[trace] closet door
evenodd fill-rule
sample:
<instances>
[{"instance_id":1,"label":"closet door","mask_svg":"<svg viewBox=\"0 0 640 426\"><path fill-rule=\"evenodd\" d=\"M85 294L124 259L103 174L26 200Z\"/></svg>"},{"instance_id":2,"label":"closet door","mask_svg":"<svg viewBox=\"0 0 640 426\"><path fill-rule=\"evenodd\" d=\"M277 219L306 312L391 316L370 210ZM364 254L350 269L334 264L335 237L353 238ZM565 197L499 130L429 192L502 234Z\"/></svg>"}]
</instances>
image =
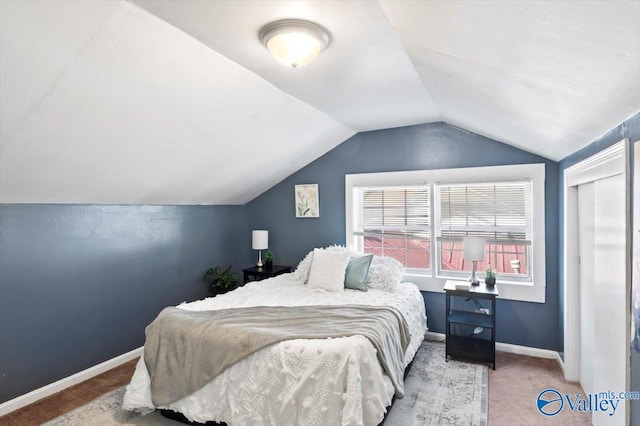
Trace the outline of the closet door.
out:
<instances>
[{"instance_id":1,"label":"closet door","mask_svg":"<svg viewBox=\"0 0 640 426\"><path fill-rule=\"evenodd\" d=\"M581 349L580 382L586 393L595 393L611 391L618 392L625 390L626 379L625 372L626 339L625 256L625 185L623 175L617 175L579 185L578 190L580 273L580 295ZM594 412L592 419L594 425L616 425L625 419L625 403L621 400L614 417L602 412Z\"/></svg>"},{"instance_id":2,"label":"closet door","mask_svg":"<svg viewBox=\"0 0 640 426\"><path fill-rule=\"evenodd\" d=\"M580 345L580 383L586 394L594 392L593 380L594 365L592 356L596 347L595 325L596 321L595 315L594 288L594 267L595 257L594 234L595 227L594 220L594 183L590 182L578 186L578 211L580 274L580 328L581 332Z\"/></svg>"}]
</instances>

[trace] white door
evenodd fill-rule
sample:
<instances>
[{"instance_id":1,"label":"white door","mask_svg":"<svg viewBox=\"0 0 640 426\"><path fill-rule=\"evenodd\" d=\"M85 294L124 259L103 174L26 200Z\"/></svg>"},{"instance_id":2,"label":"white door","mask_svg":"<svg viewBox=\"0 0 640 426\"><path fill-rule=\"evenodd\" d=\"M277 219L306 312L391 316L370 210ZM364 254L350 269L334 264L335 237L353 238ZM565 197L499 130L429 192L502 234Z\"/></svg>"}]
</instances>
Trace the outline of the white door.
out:
<instances>
[{"instance_id":1,"label":"white door","mask_svg":"<svg viewBox=\"0 0 640 426\"><path fill-rule=\"evenodd\" d=\"M579 229L580 289L580 328L581 332L580 345L580 383L586 394L594 393L593 378L594 367L592 355L596 347L594 304L594 261L595 257L594 238L594 231L595 227L594 220L594 183L590 182L578 186L578 225Z\"/></svg>"},{"instance_id":2,"label":"white door","mask_svg":"<svg viewBox=\"0 0 640 426\"><path fill-rule=\"evenodd\" d=\"M625 240L625 177L621 174L578 185L578 210L580 273L580 383L587 394L594 394L610 391L616 392L624 391L626 383L626 326L625 267L626 263ZM594 412L592 419L593 425L616 425L623 424L625 419L625 403L621 401L613 417L605 412Z\"/></svg>"}]
</instances>

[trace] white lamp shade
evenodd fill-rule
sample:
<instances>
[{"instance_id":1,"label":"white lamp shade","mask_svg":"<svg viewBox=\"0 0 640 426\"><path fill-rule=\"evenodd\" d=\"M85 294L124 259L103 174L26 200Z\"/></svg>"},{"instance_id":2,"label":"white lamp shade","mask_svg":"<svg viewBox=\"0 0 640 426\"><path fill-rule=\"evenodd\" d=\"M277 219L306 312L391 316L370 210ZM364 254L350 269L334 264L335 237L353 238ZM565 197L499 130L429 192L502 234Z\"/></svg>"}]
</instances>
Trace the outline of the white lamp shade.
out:
<instances>
[{"instance_id":1,"label":"white lamp shade","mask_svg":"<svg viewBox=\"0 0 640 426\"><path fill-rule=\"evenodd\" d=\"M257 250L263 250L268 248L268 230L252 230L252 249Z\"/></svg>"},{"instance_id":2,"label":"white lamp shade","mask_svg":"<svg viewBox=\"0 0 640 426\"><path fill-rule=\"evenodd\" d=\"M479 237L469 236L463 238L463 256L465 260L478 261L484 260L485 249L486 239L483 237Z\"/></svg>"}]
</instances>

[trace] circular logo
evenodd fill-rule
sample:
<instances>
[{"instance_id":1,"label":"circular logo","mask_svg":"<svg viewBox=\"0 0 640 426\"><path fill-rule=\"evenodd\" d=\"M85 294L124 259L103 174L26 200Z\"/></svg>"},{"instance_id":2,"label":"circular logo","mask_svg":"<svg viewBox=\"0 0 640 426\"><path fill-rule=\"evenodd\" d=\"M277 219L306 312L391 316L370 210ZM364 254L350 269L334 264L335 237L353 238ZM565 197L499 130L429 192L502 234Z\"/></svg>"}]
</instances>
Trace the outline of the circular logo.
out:
<instances>
[{"instance_id":1,"label":"circular logo","mask_svg":"<svg viewBox=\"0 0 640 426\"><path fill-rule=\"evenodd\" d=\"M546 389L539 394L537 398L537 407L540 412L541 413L547 416L553 416L557 414L562 410L563 406L563 401L562 396L557 390L553 389Z\"/></svg>"}]
</instances>

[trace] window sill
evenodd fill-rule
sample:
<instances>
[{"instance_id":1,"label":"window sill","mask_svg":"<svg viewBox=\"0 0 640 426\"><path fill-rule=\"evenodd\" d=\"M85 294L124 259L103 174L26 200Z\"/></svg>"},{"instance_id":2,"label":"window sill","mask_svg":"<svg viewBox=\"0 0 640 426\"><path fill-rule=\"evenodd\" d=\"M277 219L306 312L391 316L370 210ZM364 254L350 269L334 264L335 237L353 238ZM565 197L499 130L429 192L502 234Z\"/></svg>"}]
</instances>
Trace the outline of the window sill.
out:
<instances>
[{"instance_id":1,"label":"window sill","mask_svg":"<svg viewBox=\"0 0 640 426\"><path fill-rule=\"evenodd\" d=\"M500 296L497 298L501 299L540 303L545 303L545 287L544 283L530 284L497 281L497 285ZM415 283L422 291L427 291L431 292L444 293L443 288L448 278L436 278L418 274L406 273L403 277L403 281Z\"/></svg>"}]
</instances>

